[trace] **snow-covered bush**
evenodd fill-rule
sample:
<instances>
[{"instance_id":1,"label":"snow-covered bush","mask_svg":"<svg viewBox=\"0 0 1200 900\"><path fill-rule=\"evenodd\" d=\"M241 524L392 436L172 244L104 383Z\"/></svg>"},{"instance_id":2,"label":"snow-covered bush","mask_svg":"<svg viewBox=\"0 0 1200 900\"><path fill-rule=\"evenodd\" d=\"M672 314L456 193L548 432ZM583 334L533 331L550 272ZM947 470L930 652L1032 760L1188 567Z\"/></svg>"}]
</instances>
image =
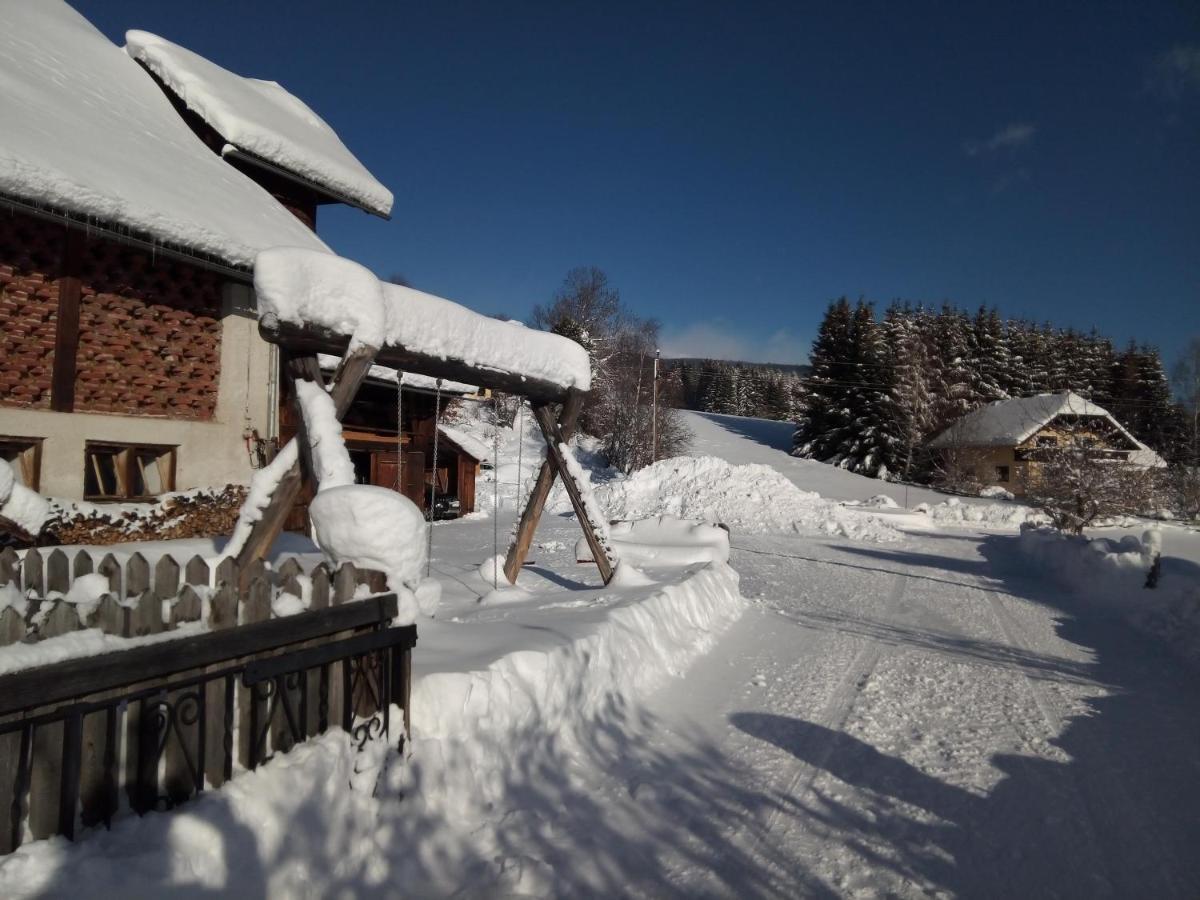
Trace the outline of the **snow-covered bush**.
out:
<instances>
[{"instance_id":1,"label":"snow-covered bush","mask_svg":"<svg viewBox=\"0 0 1200 900\"><path fill-rule=\"evenodd\" d=\"M1094 522L1119 516L1141 514L1152 508L1159 476L1157 470L1106 455L1093 446L1086 434L1069 434L1066 444L1047 452L1036 466L1031 466L1028 478L1028 500L1047 514L1055 527L1064 532L1079 534Z\"/></svg>"}]
</instances>

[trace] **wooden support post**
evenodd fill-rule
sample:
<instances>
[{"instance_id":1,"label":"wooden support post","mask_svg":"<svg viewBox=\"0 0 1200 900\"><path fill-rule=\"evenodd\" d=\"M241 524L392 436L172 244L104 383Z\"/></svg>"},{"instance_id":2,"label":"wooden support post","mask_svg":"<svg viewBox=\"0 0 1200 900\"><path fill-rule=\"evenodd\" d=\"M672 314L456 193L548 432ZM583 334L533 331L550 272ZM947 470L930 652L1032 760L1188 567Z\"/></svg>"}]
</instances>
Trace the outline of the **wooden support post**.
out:
<instances>
[{"instance_id":1,"label":"wooden support post","mask_svg":"<svg viewBox=\"0 0 1200 900\"><path fill-rule=\"evenodd\" d=\"M286 518L301 490L304 480L299 461L296 461L280 480L260 518L255 524L237 556L238 568L241 574L240 589L246 588L244 581L252 561L264 559L282 530ZM375 359L377 348L362 346L349 353L343 360L334 376L330 392L339 419L346 413Z\"/></svg>"},{"instance_id":2,"label":"wooden support post","mask_svg":"<svg viewBox=\"0 0 1200 900\"><path fill-rule=\"evenodd\" d=\"M558 470L548 455L542 464L535 483L519 522L516 534L507 554L504 569L505 576L511 584L515 584L520 570L526 559L542 512ZM576 390L571 390L564 403L559 419L559 430L564 440L569 441L573 434L582 406L584 394Z\"/></svg>"},{"instance_id":3,"label":"wooden support post","mask_svg":"<svg viewBox=\"0 0 1200 900\"><path fill-rule=\"evenodd\" d=\"M580 487L570 472L560 448L566 441L546 404L534 404L533 411L547 445L547 460L553 462L562 480L604 583L608 584L612 579L614 569L609 550L596 532L583 499Z\"/></svg>"}]
</instances>

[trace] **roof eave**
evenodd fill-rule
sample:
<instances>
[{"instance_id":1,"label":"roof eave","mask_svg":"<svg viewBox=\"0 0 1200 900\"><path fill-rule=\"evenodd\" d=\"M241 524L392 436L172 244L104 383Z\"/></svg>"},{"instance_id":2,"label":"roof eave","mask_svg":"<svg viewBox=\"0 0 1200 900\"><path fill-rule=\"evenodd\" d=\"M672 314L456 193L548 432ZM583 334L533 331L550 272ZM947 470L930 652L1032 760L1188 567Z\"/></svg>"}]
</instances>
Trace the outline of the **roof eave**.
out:
<instances>
[{"instance_id":1,"label":"roof eave","mask_svg":"<svg viewBox=\"0 0 1200 900\"><path fill-rule=\"evenodd\" d=\"M228 143L221 150L222 157L240 162L251 167L255 167L301 186L333 201L356 208L387 221L391 220L390 210L385 210L370 205L350 196L313 181L251 152Z\"/></svg>"}]
</instances>

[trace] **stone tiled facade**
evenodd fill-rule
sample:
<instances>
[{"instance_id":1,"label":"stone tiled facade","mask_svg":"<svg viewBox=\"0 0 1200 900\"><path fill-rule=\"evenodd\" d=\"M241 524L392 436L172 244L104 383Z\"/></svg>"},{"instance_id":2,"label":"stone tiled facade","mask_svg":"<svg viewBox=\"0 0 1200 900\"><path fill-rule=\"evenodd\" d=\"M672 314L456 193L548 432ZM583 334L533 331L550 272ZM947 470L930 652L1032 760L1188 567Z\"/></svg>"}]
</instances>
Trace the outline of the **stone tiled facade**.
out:
<instances>
[{"instance_id":1,"label":"stone tiled facade","mask_svg":"<svg viewBox=\"0 0 1200 900\"><path fill-rule=\"evenodd\" d=\"M217 404L221 334L221 280L215 273L172 260L155 259L147 252L95 236L85 242L79 262L65 265L65 227L18 214L0 215L0 406L49 410L54 363L60 280L68 274L80 277L79 336L74 387L74 411L201 420L212 419Z\"/></svg>"},{"instance_id":2,"label":"stone tiled facade","mask_svg":"<svg viewBox=\"0 0 1200 900\"><path fill-rule=\"evenodd\" d=\"M64 229L23 216L0 213L0 405L34 409L48 409L50 405L58 305L58 289L65 238Z\"/></svg>"}]
</instances>

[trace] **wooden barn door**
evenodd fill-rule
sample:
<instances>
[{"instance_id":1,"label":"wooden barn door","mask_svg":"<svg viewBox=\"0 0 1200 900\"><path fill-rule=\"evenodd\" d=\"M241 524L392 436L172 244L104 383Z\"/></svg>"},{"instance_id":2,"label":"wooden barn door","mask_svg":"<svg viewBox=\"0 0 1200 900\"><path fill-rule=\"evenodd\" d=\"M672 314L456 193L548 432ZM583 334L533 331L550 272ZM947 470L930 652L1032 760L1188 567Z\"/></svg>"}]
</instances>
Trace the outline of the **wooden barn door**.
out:
<instances>
[{"instance_id":1,"label":"wooden barn door","mask_svg":"<svg viewBox=\"0 0 1200 900\"><path fill-rule=\"evenodd\" d=\"M421 452L409 452L404 454L404 464L402 472L403 482L400 486L400 492L423 509L425 499L424 470L425 454ZM399 454L395 452L379 451L374 453L373 484L393 490L397 489L397 477L399 470Z\"/></svg>"},{"instance_id":2,"label":"wooden barn door","mask_svg":"<svg viewBox=\"0 0 1200 900\"><path fill-rule=\"evenodd\" d=\"M406 453L404 457L402 493L411 500L424 511L427 503L427 493L425 487L425 453L418 451Z\"/></svg>"}]
</instances>

